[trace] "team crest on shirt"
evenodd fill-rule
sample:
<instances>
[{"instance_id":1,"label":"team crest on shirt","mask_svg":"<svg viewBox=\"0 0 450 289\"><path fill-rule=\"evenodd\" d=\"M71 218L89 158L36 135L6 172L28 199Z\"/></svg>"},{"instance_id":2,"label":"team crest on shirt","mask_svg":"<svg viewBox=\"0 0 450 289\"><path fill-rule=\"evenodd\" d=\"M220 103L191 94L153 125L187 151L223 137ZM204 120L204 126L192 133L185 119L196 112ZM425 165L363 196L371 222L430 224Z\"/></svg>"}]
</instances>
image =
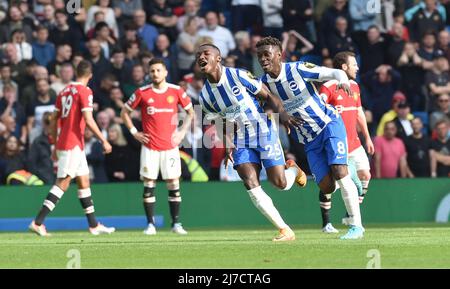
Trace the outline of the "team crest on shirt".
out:
<instances>
[{"instance_id":1,"label":"team crest on shirt","mask_svg":"<svg viewBox=\"0 0 450 289\"><path fill-rule=\"evenodd\" d=\"M289 86L292 91L296 91L298 89L298 85L295 81L291 81L290 83L289 81Z\"/></svg>"},{"instance_id":2,"label":"team crest on shirt","mask_svg":"<svg viewBox=\"0 0 450 289\"><path fill-rule=\"evenodd\" d=\"M175 100L174 96L169 95L167 98L167 102L170 104L174 102Z\"/></svg>"},{"instance_id":3,"label":"team crest on shirt","mask_svg":"<svg viewBox=\"0 0 450 289\"><path fill-rule=\"evenodd\" d=\"M308 62L305 62L304 64L306 68L311 69L315 67L316 65L312 63Z\"/></svg>"},{"instance_id":4,"label":"team crest on shirt","mask_svg":"<svg viewBox=\"0 0 450 289\"><path fill-rule=\"evenodd\" d=\"M240 87L235 86L233 87L232 88L232 94L235 96L239 95L241 92L239 88Z\"/></svg>"},{"instance_id":5,"label":"team crest on shirt","mask_svg":"<svg viewBox=\"0 0 450 289\"><path fill-rule=\"evenodd\" d=\"M357 101L359 97L359 93L355 92L354 91L353 96L354 100Z\"/></svg>"}]
</instances>

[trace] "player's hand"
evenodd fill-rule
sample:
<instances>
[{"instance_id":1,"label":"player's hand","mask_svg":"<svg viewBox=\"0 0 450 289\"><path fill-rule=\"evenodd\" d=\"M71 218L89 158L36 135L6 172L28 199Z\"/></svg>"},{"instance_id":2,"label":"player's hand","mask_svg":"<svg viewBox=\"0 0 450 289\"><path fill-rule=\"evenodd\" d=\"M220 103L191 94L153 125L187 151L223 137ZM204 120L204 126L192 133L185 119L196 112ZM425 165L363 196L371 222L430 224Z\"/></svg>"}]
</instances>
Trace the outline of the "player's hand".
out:
<instances>
[{"instance_id":1,"label":"player's hand","mask_svg":"<svg viewBox=\"0 0 450 289\"><path fill-rule=\"evenodd\" d=\"M234 164L233 153L235 151L235 147L229 147L231 148L226 148L226 152L225 161L224 166L225 164L225 170L227 170L229 162L232 162L230 163Z\"/></svg>"},{"instance_id":2,"label":"player's hand","mask_svg":"<svg viewBox=\"0 0 450 289\"><path fill-rule=\"evenodd\" d=\"M172 140L171 138L172 143L174 146L178 146L182 141L184 138L184 134L178 131L175 131L173 135L172 136Z\"/></svg>"},{"instance_id":3,"label":"player's hand","mask_svg":"<svg viewBox=\"0 0 450 289\"><path fill-rule=\"evenodd\" d=\"M104 154L108 154L111 153L112 149L112 148L111 144L107 141L106 141L102 143L103 147L103 152Z\"/></svg>"},{"instance_id":4,"label":"player's hand","mask_svg":"<svg viewBox=\"0 0 450 289\"><path fill-rule=\"evenodd\" d=\"M345 93L350 96L352 95L351 92L350 87L348 83L339 83L336 87L336 91L338 91L340 89L344 90Z\"/></svg>"},{"instance_id":5,"label":"player's hand","mask_svg":"<svg viewBox=\"0 0 450 289\"><path fill-rule=\"evenodd\" d=\"M297 117L291 116L286 112L282 112L281 114L280 112L280 121L285 127L288 134L290 134L290 126L299 127L303 124L303 121Z\"/></svg>"},{"instance_id":6,"label":"player's hand","mask_svg":"<svg viewBox=\"0 0 450 289\"><path fill-rule=\"evenodd\" d=\"M138 132L133 135L135 139L141 143L142 144L147 144L149 141L149 135L142 132Z\"/></svg>"},{"instance_id":7,"label":"player's hand","mask_svg":"<svg viewBox=\"0 0 450 289\"><path fill-rule=\"evenodd\" d=\"M371 139L369 137L366 141L367 151L370 155L373 155L375 151L374 145Z\"/></svg>"}]
</instances>

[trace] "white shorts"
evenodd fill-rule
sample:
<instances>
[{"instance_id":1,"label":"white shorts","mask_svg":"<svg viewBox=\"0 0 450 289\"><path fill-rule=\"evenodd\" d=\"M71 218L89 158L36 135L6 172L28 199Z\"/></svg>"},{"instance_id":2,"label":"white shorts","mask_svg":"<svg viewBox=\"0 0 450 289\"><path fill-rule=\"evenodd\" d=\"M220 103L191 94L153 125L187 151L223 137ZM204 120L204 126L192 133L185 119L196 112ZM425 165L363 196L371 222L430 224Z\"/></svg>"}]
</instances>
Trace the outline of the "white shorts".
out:
<instances>
[{"instance_id":1,"label":"white shorts","mask_svg":"<svg viewBox=\"0 0 450 289\"><path fill-rule=\"evenodd\" d=\"M89 171L88 164L86 158L85 152L81 150L79 146L77 146L70 150L56 150L58 161L57 178L64 178L67 176L74 178L80 176L89 175Z\"/></svg>"},{"instance_id":2,"label":"white shorts","mask_svg":"<svg viewBox=\"0 0 450 289\"><path fill-rule=\"evenodd\" d=\"M181 163L179 149L178 147L165 151L158 151L150 149L142 145L141 151L140 164L140 173L141 177L149 179L156 180L158 176L159 171L161 171L162 179L166 180L169 179L178 179L181 175Z\"/></svg>"},{"instance_id":3,"label":"white shorts","mask_svg":"<svg viewBox=\"0 0 450 289\"><path fill-rule=\"evenodd\" d=\"M359 146L358 148L353 151L348 155L349 159L353 161L355 165L357 171L363 170L370 171L370 166L367 154L363 146Z\"/></svg>"}]
</instances>

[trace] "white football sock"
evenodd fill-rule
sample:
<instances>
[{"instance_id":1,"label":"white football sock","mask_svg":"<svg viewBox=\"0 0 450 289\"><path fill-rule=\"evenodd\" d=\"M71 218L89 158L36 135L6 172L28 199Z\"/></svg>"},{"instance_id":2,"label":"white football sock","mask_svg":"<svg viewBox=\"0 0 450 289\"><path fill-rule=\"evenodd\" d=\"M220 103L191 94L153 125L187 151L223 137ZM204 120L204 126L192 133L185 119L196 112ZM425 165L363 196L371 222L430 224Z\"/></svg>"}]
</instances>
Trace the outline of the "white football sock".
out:
<instances>
[{"instance_id":1,"label":"white football sock","mask_svg":"<svg viewBox=\"0 0 450 289\"><path fill-rule=\"evenodd\" d=\"M348 175L343 178L337 181L339 185L341 190L341 194L347 211L350 217L350 224L357 226L362 227L361 217L360 210L358 194L356 186L349 175Z\"/></svg>"},{"instance_id":2,"label":"white football sock","mask_svg":"<svg viewBox=\"0 0 450 289\"><path fill-rule=\"evenodd\" d=\"M271 198L264 192L261 186L248 190L249 195L253 203L260 212L279 229L287 228L288 226L284 221L275 207L273 203Z\"/></svg>"},{"instance_id":3,"label":"white football sock","mask_svg":"<svg viewBox=\"0 0 450 289\"><path fill-rule=\"evenodd\" d=\"M285 173L286 182L287 184L285 188L282 189L284 190L290 190L294 183L298 172L296 168L294 167L290 167L284 171Z\"/></svg>"}]
</instances>

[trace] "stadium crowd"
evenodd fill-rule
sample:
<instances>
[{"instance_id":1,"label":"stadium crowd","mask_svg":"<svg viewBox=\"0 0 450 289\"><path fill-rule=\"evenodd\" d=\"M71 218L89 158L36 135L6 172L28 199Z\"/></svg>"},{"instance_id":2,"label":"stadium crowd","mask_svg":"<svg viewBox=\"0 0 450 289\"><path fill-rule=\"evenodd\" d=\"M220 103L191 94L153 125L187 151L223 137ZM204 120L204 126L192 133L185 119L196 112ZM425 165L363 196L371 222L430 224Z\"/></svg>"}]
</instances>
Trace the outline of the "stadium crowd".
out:
<instances>
[{"instance_id":1,"label":"stadium crowd","mask_svg":"<svg viewBox=\"0 0 450 289\"><path fill-rule=\"evenodd\" d=\"M341 51L356 52L360 68L358 82L361 86L362 102L375 147L372 174L377 178L414 177L450 177L450 45L450 0L379 0L184 0L83 0L77 13L68 13L65 0L0 0L0 183L5 184L23 183L32 175L49 185L55 181L55 169L51 154L52 141L49 136L49 117L54 108L56 96L74 77L74 68L83 58L92 62L94 73L90 86L94 93L94 113L98 125L113 147L111 155L103 155L101 145L88 130L85 135L87 159L91 169L91 178L94 183L133 181L139 180L139 159L140 145L125 128L119 115L124 103L137 88L150 83L147 64L153 57L163 58L169 72L168 81L182 86L196 105L204 82L195 63L195 50L200 43L211 42L220 48L226 66L245 68L258 77L262 74L256 55L256 43L264 36L270 35L280 38L283 43L285 61L305 61L331 67L333 55ZM183 178L194 180L218 179L233 180L237 178L235 172L221 168L224 152L221 148L209 149L201 145L204 135L216 140L214 126L204 126L198 115L184 142L190 144L183 155ZM285 131L280 134L286 157L295 160L308 172L306 157L302 146L290 140ZM139 111L132 113L134 124L139 128Z\"/></svg>"}]
</instances>

